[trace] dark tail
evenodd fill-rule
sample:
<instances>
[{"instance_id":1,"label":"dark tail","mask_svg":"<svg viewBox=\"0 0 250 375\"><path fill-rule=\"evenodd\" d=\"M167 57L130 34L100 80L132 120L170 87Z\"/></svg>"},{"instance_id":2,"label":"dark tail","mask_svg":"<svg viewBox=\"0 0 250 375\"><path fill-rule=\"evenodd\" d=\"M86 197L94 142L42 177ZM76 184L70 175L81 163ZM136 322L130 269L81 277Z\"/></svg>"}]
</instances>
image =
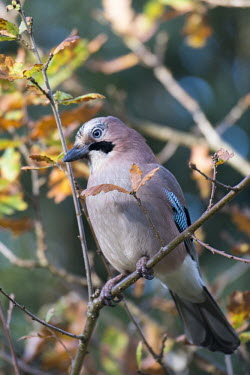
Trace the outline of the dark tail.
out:
<instances>
[{"instance_id":1,"label":"dark tail","mask_svg":"<svg viewBox=\"0 0 250 375\"><path fill-rule=\"evenodd\" d=\"M199 303L193 303L183 299L174 293L172 291L171 293L176 304L179 313L182 319L186 336L189 341L195 345L206 347L212 351L219 351L228 354L232 354L240 344L239 338L234 330L227 320L217 304L206 288L204 286L204 292L206 296L205 302Z\"/></svg>"}]
</instances>

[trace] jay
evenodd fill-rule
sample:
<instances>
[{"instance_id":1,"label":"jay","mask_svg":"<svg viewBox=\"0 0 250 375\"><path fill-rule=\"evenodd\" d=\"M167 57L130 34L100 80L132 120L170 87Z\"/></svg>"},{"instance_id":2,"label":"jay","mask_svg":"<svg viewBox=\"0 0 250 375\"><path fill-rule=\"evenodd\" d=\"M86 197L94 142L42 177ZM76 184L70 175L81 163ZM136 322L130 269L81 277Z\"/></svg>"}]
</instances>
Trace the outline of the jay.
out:
<instances>
[{"instance_id":1,"label":"jay","mask_svg":"<svg viewBox=\"0 0 250 375\"><path fill-rule=\"evenodd\" d=\"M157 164L155 156L143 137L136 131L128 127L117 118L109 116L95 118L82 125L77 134L74 146L65 156L63 162L69 162L85 158L89 161L90 175L88 182L88 187L104 184L113 184L131 191L130 169L133 163L139 166L144 175L159 166L159 171L138 190L137 195L158 232L165 246L191 224L183 193L175 177L165 168ZM191 239L187 239L179 245L159 263L155 266L154 271L157 278L168 287L182 320L187 338L194 345L206 347L212 351L218 351L228 354L233 353L240 344L236 333L205 286L200 273L198 259L195 247ZM128 274L136 269L145 277L152 278L146 267L146 261L159 251L161 244L147 218L133 196L114 191L86 197L86 203L89 216L93 229L104 255L114 268L122 274Z\"/></svg>"}]
</instances>

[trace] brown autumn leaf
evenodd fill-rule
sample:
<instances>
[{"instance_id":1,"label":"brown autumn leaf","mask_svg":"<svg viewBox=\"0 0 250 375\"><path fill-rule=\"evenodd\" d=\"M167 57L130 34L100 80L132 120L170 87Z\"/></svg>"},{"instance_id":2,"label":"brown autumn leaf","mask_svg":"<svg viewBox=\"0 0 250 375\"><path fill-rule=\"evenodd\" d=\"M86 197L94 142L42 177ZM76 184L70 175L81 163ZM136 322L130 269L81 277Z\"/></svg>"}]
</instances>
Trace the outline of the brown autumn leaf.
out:
<instances>
[{"instance_id":1,"label":"brown autumn leaf","mask_svg":"<svg viewBox=\"0 0 250 375\"><path fill-rule=\"evenodd\" d=\"M23 119L17 120L2 118L0 118L0 130L7 130L11 128L19 128L23 126Z\"/></svg>"},{"instance_id":2,"label":"brown autumn leaf","mask_svg":"<svg viewBox=\"0 0 250 375\"><path fill-rule=\"evenodd\" d=\"M201 145L197 145L192 147L191 151L190 162L195 164L199 170L200 169L203 172L210 177L212 177L212 165L213 165L211 157L209 154L209 148L206 146ZM204 200L210 196L211 186L211 182L205 179L201 174L196 171L192 171L192 178L197 182L201 196Z\"/></svg>"},{"instance_id":3,"label":"brown autumn leaf","mask_svg":"<svg viewBox=\"0 0 250 375\"><path fill-rule=\"evenodd\" d=\"M138 186L136 190L134 191L138 191L141 187L145 185L145 183L151 179L160 168L161 167L158 167L154 169L146 174L141 181Z\"/></svg>"},{"instance_id":4,"label":"brown autumn leaf","mask_svg":"<svg viewBox=\"0 0 250 375\"><path fill-rule=\"evenodd\" d=\"M0 227L6 229L10 230L13 234L17 236L31 229L32 225L32 222L30 218L29 217L25 217L18 219L12 219L4 217L0 218Z\"/></svg>"},{"instance_id":5,"label":"brown autumn leaf","mask_svg":"<svg viewBox=\"0 0 250 375\"><path fill-rule=\"evenodd\" d=\"M91 64L89 64L90 69L92 70L101 72L105 74L111 74L125 70L137 65L139 61L139 58L133 53L128 53L128 54L118 57L108 61L100 60L95 61L91 61Z\"/></svg>"},{"instance_id":6,"label":"brown autumn leaf","mask_svg":"<svg viewBox=\"0 0 250 375\"><path fill-rule=\"evenodd\" d=\"M130 170L130 178L132 186L133 191L137 191L139 185L142 179L142 170L134 163L133 163Z\"/></svg>"},{"instance_id":7,"label":"brown autumn leaf","mask_svg":"<svg viewBox=\"0 0 250 375\"><path fill-rule=\"evenodd\" d=\"M97 102L90 106L85 104L78 107L72 110L66 111L61 112L61 119L64 127L68 127L74 123L76 127L89 120L102 108L103 104L101 102ZM31 132L31 139L35 139L46 136L53 133L56 128L56 124L55 119L53 115L47 115L40 118L37 122L33 123L33 129Z\"/></svg>"},{"instance_id":8,"label":"brown autumn leaf","mask_svg":"<svg viewBox=\"0 0 250 375\"><path fill-rule=\"evenodd\" d=\"M250 319L250 291L246 291L242 292L240 291L234 291L230 296L229 303L227 307L229 314L230 319L232 322L235 328L239 328L244 322L245 320Z\"/></svg>"},{"instance_id":9,"label":"brown autumn leaf","mask_svg":"<svg viewBox=\"0 0 250 375\"><path fill-rule=\"evenodd\" d=\"M49 157L45 155L30 155L30 157L29 155L30 159L40 162L44 161L45 162L49 164L55 164L55 161L53 160Z\"/></svg>"},{"instance_id":10,"label":"brown autumn leaf","mask_svg":"<svg viewBox=\"0 0 250 375\"><path fill-rule=\"evenodd\" d=\"M232 208L231 206L230 212L232 220L237 226L239 230L250 236L250 208L242 210L240 210L238 206L233 206Z\"/></svg>"},{"instance_id":11,"label":"brown autumn leaf","mask_svg":"<svg viewBox=\"0 0 250 375\"><path fill-rule=\"evenodd\" d=\"M80 37L78 36L70 36L68 37L64 40L56 47L51 51L51 54L55 55L56 54L60 51L74 43L80 39Z\"/></svg>"},{"instance_id":12,"label":"brown autumn leaf","mask_svg":"<svg viewBox=\"0 0 250 375\"><path fill-rule=\"evenodd\" d=\"M86 189L82 191L81 196L82 197L94 196L100 193L101 192L107 193L108 192L116 190L116 191L128 194L131 194L127 190L123 188L116 185L110 184L99 184L101 185L94 186Z\"/></svg>"},{"instance_id":13,"label":"brown autumn leaf","mask_svg":"<svg viewBox=\"0 0 250 375\"><path fill-rule=\"evenodd\" d=\"M194 48L200 48L205 46L208 38L212 35L213 31L211 27L208 24L205 17L202 14L195 12L186 17L185 26L184 24L183 32L185 36L186 34L186 43L190 46Z\"/></svg>"},{"instance_id":14,"label":"brown autumn leaf","mask_svg":"<svg viewBox=\"0 0 250 375\"><path fill-rule=\"evenodd\" d=\"M245 242L239 242L241 243L237 243L233 246L232 251L234 253L239 255L243 255L250 254L250 244Z\"/></svg>"},{"instance_id":15,"label":"brown autumn leaf","mask_svg":"<svg viewBox=\"0 0 250 375\"><path fill-rule=\"evenodd\" d=\"M71 195L71 188L69 180L65 173L57 168L54 168L50 174L49 177L49 182L48 184L50 189L48 193L47 194L48 198L53 198L55 202L57 204L61 202L66 198Z\"/></svg>"},{"instance_id":16,"label":"brown autumn leaf","mask_svg":"<svg viewBox=\"0 0 250 375\"><path fill-rule=\"evenodd\" d=\"M23 65L20 63L15 61L11 56L7 56L2 54L0 54L0 79L8 79L6 80L12 81L18 79L23 78L23 74L22 73L23 69Z\"/></svg>"},{"instance_id":17,"label":"brown autumn leaf","mask_svg":"<svg viewBox=\"0 0 250 375\"><path fill-rule=\"evenodd\" d=\"M226 162L234 156L234 154L233 152L231 153L228 151L222 148L221 147L214 155L214 159L216 163L216 167L217 166Z\"/></svg>"}]
</instances>

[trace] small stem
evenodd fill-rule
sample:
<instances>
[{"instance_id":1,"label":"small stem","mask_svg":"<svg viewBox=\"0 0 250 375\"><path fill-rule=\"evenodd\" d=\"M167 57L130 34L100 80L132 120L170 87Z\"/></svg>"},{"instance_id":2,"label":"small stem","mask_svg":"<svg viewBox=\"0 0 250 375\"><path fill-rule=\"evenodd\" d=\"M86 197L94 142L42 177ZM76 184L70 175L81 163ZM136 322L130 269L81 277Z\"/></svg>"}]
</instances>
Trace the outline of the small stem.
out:
<instances>
[{"instance_id":1,"label":"small stem","mask_svg":"<svg viewBox=\"0 0 250 375\"><path fill-rule=\"evenodd\" d=\"M215 195L216 185L217 184L213 181L216 181L217 168L214 159L213 160L213 178L212 185L211 194L208 207L207 210L211 209L211 207L212 207L214 203L213 203Z\"/></svg>"}]
</instances>

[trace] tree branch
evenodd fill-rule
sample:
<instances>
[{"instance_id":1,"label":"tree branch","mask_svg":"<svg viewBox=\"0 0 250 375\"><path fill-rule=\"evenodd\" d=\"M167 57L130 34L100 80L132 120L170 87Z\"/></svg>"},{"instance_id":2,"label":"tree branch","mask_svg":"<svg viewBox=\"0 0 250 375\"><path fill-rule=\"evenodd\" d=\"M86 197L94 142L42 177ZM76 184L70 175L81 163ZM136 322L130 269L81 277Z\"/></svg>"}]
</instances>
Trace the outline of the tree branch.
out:
<instances>
[{"instance_id":1,"label":"tree branch","mask_svg":"<svg viewBox=\"0 0 250 375\"><path fill-rule=\"evenodd\" d=\"M202 0L202 1L211 5L217 6L230 7L242 7L242 8L246 7L250 7L250 1L248 0Z\"/></svg>"},{"instance_id":2,"label":"tree branch","mask_svg":"<svg viewBox=\"0 0 250 375\"><path fill-rule=\"evenodd\" d=\"M250 174L242 180L239 184L218 202L208 211L205 212L199 219L180 234L166 246L160 249L156 255L148 261L146 266L150 268L154 267L157 263L174 250L179 244L192 235L200 227L233 199L245 188L250 184ZM87 353L87 349L101 309L104 307L100 298L96 298L93 302L89 303L87 317L83 333L83 338L80 342L76 356L74 360L70 375L78 375L81 369L85 356ZM141 276L135 271L113 287L111 293L114 297L118 295L138 280Z\"/></svg>"}]
</instances>

